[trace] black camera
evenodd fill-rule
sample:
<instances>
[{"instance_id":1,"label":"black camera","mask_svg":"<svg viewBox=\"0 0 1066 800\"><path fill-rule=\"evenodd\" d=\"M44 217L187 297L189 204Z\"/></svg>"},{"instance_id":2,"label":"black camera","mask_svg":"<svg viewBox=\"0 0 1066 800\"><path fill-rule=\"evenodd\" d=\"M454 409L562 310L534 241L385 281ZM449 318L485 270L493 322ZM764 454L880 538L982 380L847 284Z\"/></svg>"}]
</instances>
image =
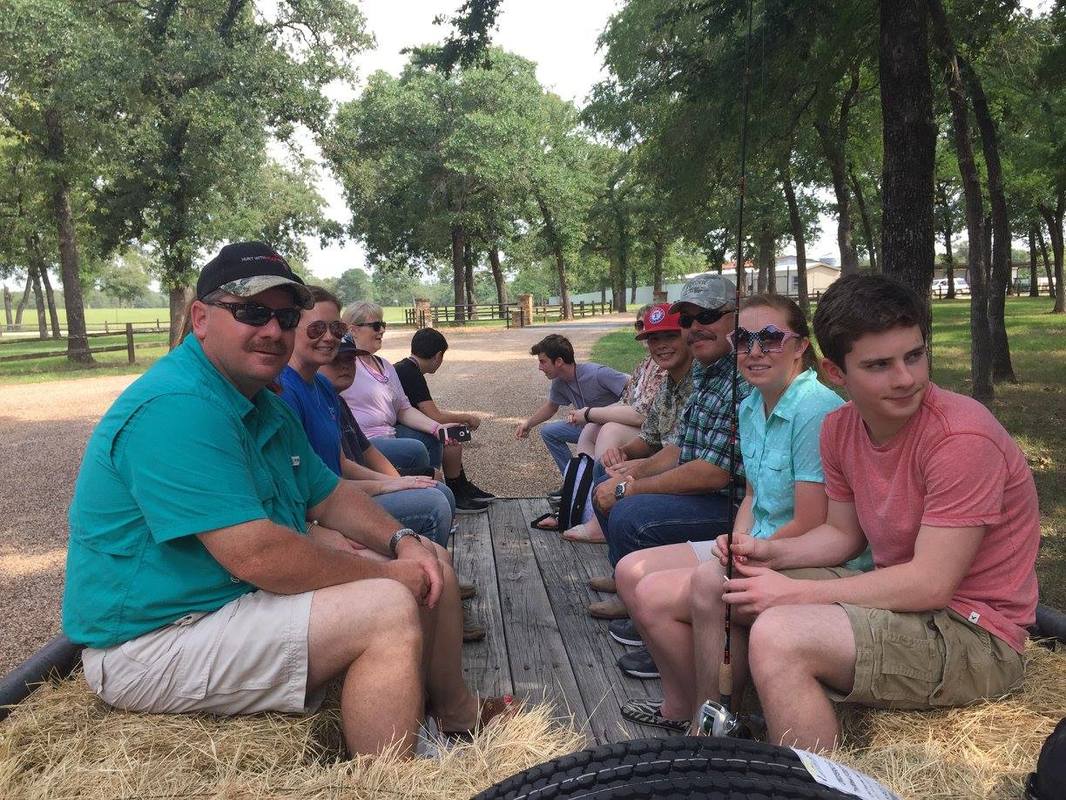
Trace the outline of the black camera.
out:
<instances>
[{"instance_id":1,"label":"black camera","mask_svg":"<svg viewBox=\"0 0 1066 800\"><path fill-rule=\"evenodd\" d=\"M467 442L471 440L471 431L468 425L462 424L449 426L448 428L442 427L437 431L437 437L442 443L446 443L449 439L454 441Z\"/></svg>"}]
</instances>

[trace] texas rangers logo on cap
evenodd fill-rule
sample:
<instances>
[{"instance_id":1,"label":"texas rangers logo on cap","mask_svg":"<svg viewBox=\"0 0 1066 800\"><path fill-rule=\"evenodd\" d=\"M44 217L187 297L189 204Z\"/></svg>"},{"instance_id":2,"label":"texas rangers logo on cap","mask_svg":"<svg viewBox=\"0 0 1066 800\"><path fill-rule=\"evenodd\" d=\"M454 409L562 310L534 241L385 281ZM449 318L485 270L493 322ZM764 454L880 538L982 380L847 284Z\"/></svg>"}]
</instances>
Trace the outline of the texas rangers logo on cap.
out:
<instances>
[{"instance_id":1,"label":"texas rangers logo on cap","mask_svg":"<svg viewBox=\"0 0 1066 800\"><path fill-rule=\"evenodd\" d=\"M666 315L665 311L661 306L653 309L649 316L649 324L656 325L662 322Z\"/></svg>"}]
</instances>

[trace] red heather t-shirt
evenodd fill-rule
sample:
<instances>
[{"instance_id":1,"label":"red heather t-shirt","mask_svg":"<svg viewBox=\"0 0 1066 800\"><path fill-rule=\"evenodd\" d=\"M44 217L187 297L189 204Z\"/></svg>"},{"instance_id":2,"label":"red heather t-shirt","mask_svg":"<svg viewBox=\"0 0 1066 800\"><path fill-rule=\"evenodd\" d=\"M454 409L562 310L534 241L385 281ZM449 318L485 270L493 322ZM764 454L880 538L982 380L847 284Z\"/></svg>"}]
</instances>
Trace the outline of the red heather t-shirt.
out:
<instances>
[{"instance_id":1,"label":"red heather t-shirt","mask_svg":"<svg viewBox=\"0 0 1066 800\"><path fill-rule=\"evenodd\" d=\"M871 546L876 569L910 562L921 524L943 528L987 526L984 539L969 570L957 588L948 607L1021 651L1027 635L1025 627L1033 623L1038 595L1035 564L1040 538L1038 501L1034 482L1023 453L991 413L977 401L930 384L918 412L886 445L874 445L855 406L850 402L825 416L820 441L827 495L834 501L854 503L859 522Z\"/></svg>"}]
</instances>

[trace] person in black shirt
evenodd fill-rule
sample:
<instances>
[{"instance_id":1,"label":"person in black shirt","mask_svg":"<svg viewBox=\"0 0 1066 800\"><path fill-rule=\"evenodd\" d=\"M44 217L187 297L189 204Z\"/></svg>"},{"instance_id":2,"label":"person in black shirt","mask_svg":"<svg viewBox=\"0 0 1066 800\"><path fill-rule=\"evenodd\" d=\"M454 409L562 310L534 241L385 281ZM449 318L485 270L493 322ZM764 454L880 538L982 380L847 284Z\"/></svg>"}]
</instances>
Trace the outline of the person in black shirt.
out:
<instances>
[{"instance_id":1,"label":"person in black shirt","mask_svg":"<svg viewBox=\"0 0 1066 800\"><path fill-rule=\"evenodd\" d=\"M448 343L440 332L432 328L425 328L415 332L411 342L411 355L394 365L404 391L412 405L424 414L440 424L458 423L467 425L472 431L478 428L481 420L476 415L445 411L439 408L434 401L424 376L435 373L441 366ZM446 483L455 495L458 509L465 503L481 504L496 499L494 495L479 488L466 477L462 462L462 443L450 441L444 449L442 465Z\"/></svg>"}]
</instances>

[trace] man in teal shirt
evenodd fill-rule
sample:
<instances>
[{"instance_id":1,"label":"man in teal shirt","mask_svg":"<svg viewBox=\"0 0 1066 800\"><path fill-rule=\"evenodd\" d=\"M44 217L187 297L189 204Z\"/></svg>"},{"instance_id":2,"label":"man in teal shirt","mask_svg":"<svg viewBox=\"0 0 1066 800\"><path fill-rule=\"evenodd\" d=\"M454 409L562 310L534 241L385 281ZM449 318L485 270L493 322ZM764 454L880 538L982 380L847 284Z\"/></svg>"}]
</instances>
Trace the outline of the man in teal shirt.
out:
<instances>
[{"instance_id":1,"label":"man in teal shirt","mask_svg":"<svg viewBox=\"0 0 1066 800\"><path fill-rule=\"evenodd\" d=\"M203 268L190 309L191 335L123 393L99 423L88 443L72 505L62 627L70 639L86 646L82 660L88 685L107 703L134 711L233 714L270 710L296 712L314 708L326 681L343 675L342 712L346 740L352 753L377 753L396 741L410 753L427 704L443 730L465 731L488 719L500 704L478 704L461 677L461 608L454 574L434 546L403 527L347 481L338 479L315 455L291 410L269 389L291 354L301 309L311 306L310 294L285 261L266 244L254 242L228 245ZM423 637L430 649L423 669Z\"/></svg>"}]
</instances>

